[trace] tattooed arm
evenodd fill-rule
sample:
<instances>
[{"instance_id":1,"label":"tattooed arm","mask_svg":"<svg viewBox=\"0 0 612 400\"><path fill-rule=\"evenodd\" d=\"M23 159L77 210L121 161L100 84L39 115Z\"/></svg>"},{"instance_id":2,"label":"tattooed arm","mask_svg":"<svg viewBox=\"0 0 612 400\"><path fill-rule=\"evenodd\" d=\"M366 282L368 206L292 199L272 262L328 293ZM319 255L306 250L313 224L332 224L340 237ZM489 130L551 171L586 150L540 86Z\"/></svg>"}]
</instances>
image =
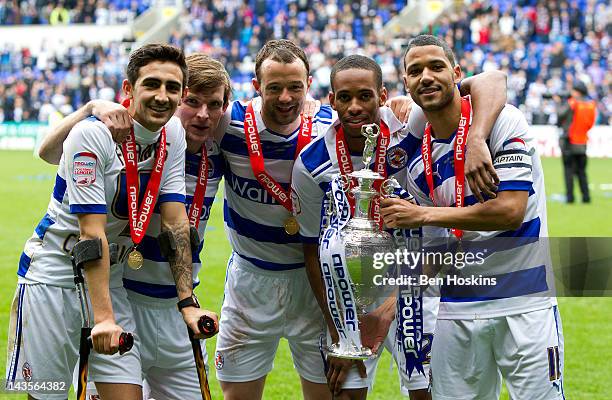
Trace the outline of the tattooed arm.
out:
<instances>
[{"instance_id":1,"label":"tattooed arm","mask_svg":"<svg viewBox=\"0 0 612 400\"><path fill-rule=\"evenodd\" d=\"M161 227L162 231L172 231L176 244L176 251L169 261L170 266L175 282L179 300L192 296L193 291L192 280L192 256L191 251L188 221L184 205L177 202L167 202L160 205L162 226Z\"/></svg>"},{"instance_id":2,"label":"tattooed arm","mask_svg":"<svg viewBox=\"0 0 612 400\"><path fill-rule=\"evenodd\" d=\"M192 258L188 220L184 204L177 202L165 202L160 205L161 217L161 227L162 231L171 231L174 237L176 244L176 250L173 257L168 258L169 263L177 289L178 299L182 300L193 295L193 271ZM202 309L190 306L182 309L181 312L184 320L188 327L196 334L196 338L204 338L198 327L198 321L201 316L214 314ZM213 319L216 321L216 314Z\"/></svg>"}]
</instances>

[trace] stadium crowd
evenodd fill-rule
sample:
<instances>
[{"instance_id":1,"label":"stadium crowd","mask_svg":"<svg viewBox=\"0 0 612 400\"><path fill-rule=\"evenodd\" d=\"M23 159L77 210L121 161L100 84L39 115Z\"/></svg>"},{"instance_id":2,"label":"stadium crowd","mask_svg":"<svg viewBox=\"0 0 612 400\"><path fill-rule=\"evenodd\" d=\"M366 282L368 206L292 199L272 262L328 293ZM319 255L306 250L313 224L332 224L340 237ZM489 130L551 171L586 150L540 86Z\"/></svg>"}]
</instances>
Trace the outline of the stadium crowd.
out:
<instances>
[{"instance_id":1,"label":"stadium crowd","mask_svg":"<svg viewBox=\"0 0 612 400\"><path fill-rule=\"evenodd\" d=\"M0 0L0 25L18 25L45 24L56 25L78 23L105 25L124 24L132 22L134 18L146 10L149 6L149 0L59 0L50 2L35 0Z\"/></svg>"},{"instance_id":2,"label":"stadium crowd","mask_svg":"<svg viewBox=\"0 0 612 400\"><path fill-rule=\"evenodd\" d=\"M429 29L452 44L466 76L492 69L500 69L508 74L509 102L521 107L532 124L556 123L557 106L552 98L563 99L577 79L586 83L590 96L598 101L598 123L609 124L612 113L610 57L609 48L612 31L612 7L604 0L564 0L559 3L541 0L489 0L472 2L460 10L444 14ZM221 61L232 77L234 98L246 98L254 95L250 80L254 70L254 55L266 40L273 38L288 38L303 47L309 56L313 78L312 96L325 100L329 87L329 76L332 64L346 54L361 53L371 56L381 65L387 87L393 95L403 91L401 68L402 48L412 36L420 32L408 27L396 38L385 36L383 26L407 4L398 0L325 1L301 0L219 0L207 1L186 1L178 29L171 36L170 43L184 47L187 53L202 51ZM51 114L58 112L65 114L92 98L118 99L123 69L127 59L126 43L113 43L105 48L80 45L67 48L64 53L50 54L43 46L35 54L27 48L0 47L0 121L47 120ZM126 22L148 7L148 0L90 0L62 1L41 5L36 1L0 0L0 24L33 23L55 23L53 11L62 6L69 22L79 22L108 24L110 20Z\"/></svg>"}]
</instances>

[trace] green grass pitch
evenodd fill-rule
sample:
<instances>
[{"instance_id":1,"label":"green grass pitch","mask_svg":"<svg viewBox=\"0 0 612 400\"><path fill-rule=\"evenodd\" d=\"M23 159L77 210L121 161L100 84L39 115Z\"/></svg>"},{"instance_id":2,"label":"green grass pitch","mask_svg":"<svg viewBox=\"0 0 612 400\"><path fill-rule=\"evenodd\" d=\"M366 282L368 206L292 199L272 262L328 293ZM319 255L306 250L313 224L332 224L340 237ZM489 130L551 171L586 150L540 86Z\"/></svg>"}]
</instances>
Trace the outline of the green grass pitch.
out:
<instances>
[{"instance_id":1,"label":"green grass pitch","mask_svg":"<svg viewBox=\"0 0 612 400\"><path fill-rule=\"evenodd\" d=\"M45 211L54 182L55 168L33 157L30 152L12 151L0 151L0 251L0 311L0 353L5 354L9 307L15 290L17 263L24 244ZM568 399L607 400L611 395L612 372L609 361L612 357L612 300L608 298L559 298L565 337L565 392ZM569 206L559 202L548 201L549 236L612 236L612 175L612 159L590 159L588 168L593 201L590 205L577 204ZM230 251L223 229L221 201L217 201L211 214L203 257L205 265L201 274L202 283L196 291L204 307L218 312L221 306L226 262ZM293 399L301 397L298 376L293 368L286 341L282 341L276 356L273 372L267 377L264 399ZM389 355L385 354L380 362L371 399L400 399L396 370L392 369ZM557 159L543 159L548 196L563 193L561 161ZM213 371L209 377L213 398L222 399L220 388ZM209 361L213 360L215 339L207 342ZM18 399L26 396L0 394L0 399ZM508 398L504 391L502 399Z\"/></svg>"}]
</instances>

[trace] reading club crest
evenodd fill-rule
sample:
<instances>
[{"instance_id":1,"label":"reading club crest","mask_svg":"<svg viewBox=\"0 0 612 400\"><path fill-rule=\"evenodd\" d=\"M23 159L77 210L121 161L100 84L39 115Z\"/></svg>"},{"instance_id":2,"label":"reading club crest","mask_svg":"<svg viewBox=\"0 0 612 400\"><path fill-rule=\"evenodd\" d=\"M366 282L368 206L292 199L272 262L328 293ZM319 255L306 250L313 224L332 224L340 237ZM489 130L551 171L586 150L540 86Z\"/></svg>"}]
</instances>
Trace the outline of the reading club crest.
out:
<instances>
[{"instance_id":1,"label":"reading club crest","mask_svg":"<svg viewBox=\"0 0 612 400\"><path fill-rule=\"evenodd\" d=\"M32 377L32 372L31 365L27 362L23 364L22 370L22 374L24 381L29 382L31 381Z\"/></svg>"},{"instance_id":2,"label":"reading club crest","mask_svg":"<svg viewBox=\"0 0 612 400\"><path fill-rule=\"evenodd\" d=\"M391 149L389 149L387 156L387 161L390 166L395 169L401 169L405 167L407 162L407 155L406 151L402 148L398 146Z\"/></svg>"},{"instance_id":3,"label":"reading club crest","mask_svg":"<svg viewBox=\"0 0 612 400\"><path fill-rule=\"evenodd\" d=\"M217 370L221 370L223 368L224 364L224 358L221 352L217 351L215 355L215 367Z\"/></svg>"}]
</instances>

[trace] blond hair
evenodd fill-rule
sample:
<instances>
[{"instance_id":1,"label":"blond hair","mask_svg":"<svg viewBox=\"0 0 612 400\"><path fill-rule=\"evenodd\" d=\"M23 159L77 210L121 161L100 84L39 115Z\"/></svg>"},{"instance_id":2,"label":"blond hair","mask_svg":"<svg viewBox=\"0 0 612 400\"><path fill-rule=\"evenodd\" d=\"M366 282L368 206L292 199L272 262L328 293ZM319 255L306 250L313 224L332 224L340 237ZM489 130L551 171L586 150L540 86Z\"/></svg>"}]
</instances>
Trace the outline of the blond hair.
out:
<instances>
[{"instance_id":1,"label":"blond hair","mask_svg":"<svg viewBox=\"0 0 612 400\"><path fill-rule=\"evenodd\" d=\"M230 79L228 74L223 65L219 61L215 60L209 56L202 53L196 53L186 57L188 72L188 86L191 92L201 92L210 89L215 89L222 86L224 89L224 105L228 104L231 93Z\"/></svg>"}]
</instances>

